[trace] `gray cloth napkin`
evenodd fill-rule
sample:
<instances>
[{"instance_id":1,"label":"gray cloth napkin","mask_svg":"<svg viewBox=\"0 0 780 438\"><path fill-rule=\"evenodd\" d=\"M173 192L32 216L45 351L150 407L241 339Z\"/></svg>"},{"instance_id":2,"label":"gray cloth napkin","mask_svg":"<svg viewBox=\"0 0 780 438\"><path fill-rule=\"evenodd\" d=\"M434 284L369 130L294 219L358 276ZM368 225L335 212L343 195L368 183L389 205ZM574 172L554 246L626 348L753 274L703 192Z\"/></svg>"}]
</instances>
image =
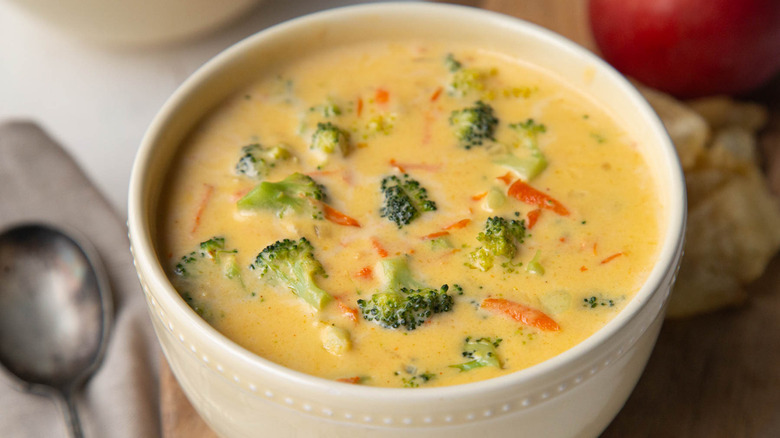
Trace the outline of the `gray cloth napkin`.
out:
<instances>
[{"instance_id":1,"label":"gray cloth napkin","mask_svg":"<svg viewBox=\"0 0 780 438\"><path fill-rule=\"evenodd\" d=\"M104 263L113 292L115 312L107 350L102 364L77 397L78 410L86 437L139 438L160 436L158 377L160 354L147 313L144 299L133 266L125 224L67 153L33 123L8 122L0 125L0 229L21 221L42 221L55 225L60 224L78 231L89 238ZM66 437L68 433L59 407L49 398L20 392L6 371L0 372L0 435L11 438L26 437Z\"/></svg>"}]
</instances>

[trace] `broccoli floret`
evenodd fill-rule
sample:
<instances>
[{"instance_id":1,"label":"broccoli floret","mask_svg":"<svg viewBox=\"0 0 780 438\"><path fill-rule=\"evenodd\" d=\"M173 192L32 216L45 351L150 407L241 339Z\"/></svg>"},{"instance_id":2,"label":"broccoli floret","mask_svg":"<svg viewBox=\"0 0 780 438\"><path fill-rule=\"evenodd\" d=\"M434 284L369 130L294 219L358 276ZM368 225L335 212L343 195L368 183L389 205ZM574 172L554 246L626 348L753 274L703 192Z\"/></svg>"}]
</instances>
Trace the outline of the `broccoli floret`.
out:
<instances>
[{"instance_id":1,"label":"broccoli floret","mask_svg":"<svg viewBox=\"0 0 780 438\"><path fill-rule=\"evenodd\" d=\"M434 251L452 250L453 246L452 242L447 235L443 236L432 239L429 240L430 249Z\"/></svg>"},{"instance_id":2,"label":"broccoli floret","mask_svg":"<svg viewBox=\"0 0 780 438\"><path fill-rule=\"evenodd\" d=\"M394 175L388 176L383 179L381 183L381 191L384 196L383 204L380 210L380 215L389 219L395 223L399 229L410 223L415 219L420 216L421 212L434 211L437 209L435 202L428 199L427 190L416 180L412 178L407 174L403 174L400 178Z\"/></svg>"},{"instance_id":3,"label":"broccoli floret","mask_svg":"<svg viewBox=\"0 0 780 438\"><path fill-rule=\"evenodd\" d=\"M546 168L548 163L538 144L538 135L546 132L546 126L543 124L538 124L532 119L528 119L526 122L511 124L508 126L518 133L519 137L517 145L521 149L518 154L510 153L495 160L495 163L508 168L518 173L523 180L528 181L534 178Z\"/></svg>"},{"instance_id":4,"label":"broccoli floret","mask_svg":"<svg viewBox=\"0 0 780 438\"><path fill-rule=\"evenodd\" d=\"M465 345L462 353L463 357L471 360L461 364L452 365L449 367L457 368L461 371L468 371L477 368L489 366L500 368L501 364L496 350L503 339L480 338L475 340L468 336L465 340Z\"/></svg>"},{"instance_id":5,"label":"broccoli floret","mask_svg":"<svg viewBox=\"0 0 780 438\"><path fill-rule=\"evenodd\" d=\"M478 248L469 254L471 264L469 266L485 271L491 269L496 257L503 257L510 260L515 256L519 244L523 243L525 237L526 231L524 220L508 220L502 217L495 216L487 219L485 225L484 230L478 234L477 240L483 244Z\"/></svg>"},{"instance_id":6,"label":"broccoli floret","mask_svg":"<svg viewBox=\"0 0 780 438\"><path fill-rule=\"evenodd\" d=\"M449 94L462 97L472 91L476 91L480 92L484 90L485 86L484 82L486 77L486 73L480 70L472 68L464 68L462 63L456 59L452 54L448 54L444 59L445 67L453 74L448 89Z\"/></svg>"},{"instance_id":7,"label":"broccoli floret","mask_svg":"<svg viewBox=\"0 0 780 438\"><path fill-rule=\"evenodd\" d=\"M589 308L606 307L615 307L615 300L610 298L606 298L600 295L598 297L594 295L583 299L583 307Z\"/></svg>"},{"instance_id":8,"label":"broccoli floret","mask_svg":"<svg viewBox=\"0 0 780 438\"><path fill-rule=\"evenodd\" d=\"M401 377L401 381L404 388L418 388L421 384L425 384L427 383L436 377L436 375L432 373L428 372L423 372L423 373L409 377Z\"/></svg>"},{"instance_id":9,"label":"broccoli floret","mask_svg":"<svg viewBox=\"0 0 780 438\"><path fill-rule=\"evenodd\" d=\"M315 276L327 276L321 264L314 256L314 248L306 238L302 237L298 240L284 239L276 242L263 249L256 257L255 261L250 265L250 269L258 271L260 277L276 281L287 287L296 295L301 298L317 310L321 310L333 297L318 286L314 281Z\"/></svg>"},{"instance_id":10,"label":"broccoli floret","mask_svg":"<svg viewBox=\"0 0 780 438\"><path fill-rule=\"evenodd\" d=\"M477 69L469 68L462 68L454 73L448 91L452 95L463 97L473 91L480 92L484 91L485 85L486 73Z\"/></svg>"},{"instance_id":11,"label":"broccoli floret","mask_svg":"<svg viewBox=\"0 0 780 438\"><path fill-rule=\"evenodd\" d=\"M338 105L329 98L324 104L319 105L308 108L310 112L319 112L321 116L326 118L338 116L342 114L342 111L339 105Z\"/></svg>"},{"instance_id":12,"label":"broccoli floret","mask_svg":"<svg viewBox=\"0 0 780 438\"><path fill-rule=\"evenodd\" d=\"M330 122L326 123L318 123L312 138L310 149L314 151L319 155L321 164L327 162L330 156L335 153L345 156L349 153L349 133Z\"/></svg>"},{"instance_id":13,"label":"broccoli floret","mask_svg":"<svg viewBox=\"0 0 780 438\"><path fill-rule=\"evenodd\" d=\"M452 309L453 301L451 296L447 294L448 286L444 284L441 289L426 288L416 289L401 288L397 291L382 292L373 294L369 300L358 299L358 305L365 320L374 321L386 328L396 329L403 326L408 330L414 330L432 316L437 313L447 312Z\"/></svg>"},{"instance_id":14,"label":"broccoli floret","mask_svg":"<svg viewBox=\"0 0 780 438\"><path fill-rule=\"evenodd\" d=\"M405 256L380 260L380 267L383 278L383 285L379 292L375 293L368 299L359 299L357 303L364 319L375 322L385 328L396 329L403 327L408 330L414 330L435 314L452 310L454 302L452 296L448 294L449 286L444 284L440 289L429 288L414 280L409 269Z\"/></svg>"},{"instance_id":15,"label":"broccoli floret","mask_svg":"<svg viewBox=\"0 0 780 438\"><path fill-rule=\"evenodd\" d=\"M176 265L173 271L175 275L172 279L180 295L192 309L205 319L210 320L213 316L208 302L201 299L202 279L210 273L218 272L226 279L238 281L240 285L244 287L239 265L236 260L237 249L225 249L225 239L221 237L215 237L200 243L197 249L184 255Z\"/></svg>"},{"instance_id":16,"label":"broccoli floret","mask_svg":"<svg viewBox=\"0 0 780 438\"><path fill-rule=\"evenodd\" d=\"M520 141L526 144L530 147L529 143L536 142L537 135L546 132L546 127L544 124L536 123L533 119L529 118L525 122L513 123L508 126L525 136Z\"/></svg>"},{"instance_id":17,"label":"broccoli floret","mask_svg":"<svg viewBox=\"0 0 780 438\"><path fill-rule=\"evenodd\" d=\"M314 142L322 135L317 132L333 131L337 133L341 132L344 136L345 141L349 139L346 132L337 128L332 122L338 120L345 112L342 106L337 103L331 98L327 98L321 103L311 106L305 111L298 112L299 120L298 132L300 136L310 135L310 147L313 155L325 162L337 148L325 148L331 150L327 152L319 150L314 147ZM348 146L348 141L343 144ZM325 136L319 139L324 140Z\"/></svg>"},{"instance_id":18,"label":"broccoli floret","mask_svg":"<svg viewBox=\"0 0 780 438\"><path fill-rule=\"evenodd\" d=\"M223 275L228 278L235 278L240 276L240 269L235 258L237 251L236 249L225 249L225 241L224 237L214 237L206 241L201 242L198 249L183 256L174 268L174 273L180 277L190 277L194 275L202 273L215 266L222 268Z\"/></svg>"},{"instance_id":19,"label":"broccoli floret","mask_svg":"<svg viewBox=\"0 0 780 438\"><path fill-rule=\"evenodd\" d=\"M375 135L379 134L388 135L393 131L394 127L394 123L396 118L394 114L385 115L379 114L371 118L366 125L366 129L367 135Z\"/></svg>"},{"instance_id":20,"label":"broccoli floret","mask_svg":"<svg viewBox=\"0 0 780 438\"><path fill-rule=\"evenodd\" d=\"M320 219L324 218L322 203L326 197L324 187L316 183L311 177L297 172L278 182L263 181L236 203L239 210L251 210L262 209L274 211L280 218L289 212L297 214L308 214L315 219Z\"/></svg>"},{"instance_id":21,"label":"broccoli floret","mask_svg":"<svg viewBox=\"0 0 780 438\"><path fill-rule=\"evenodd\" d=\"M458 110L453 111L449 118L449 122L460 145L467 149L482 145L485 140L494 140L494 132L499 121L494 115L493 107L481 101L477 101L473 106Z\"/></svg>"},{"instance_id":22,"label":"broccoli floret","mask_svg":"<svg viewBox=\"0 0 780 438\"><path fill-rule=\"evenodd\" d=\"M444 62L445 66L449 72L453 73L457 71L462 68L462 63L456 59L452 53L448 53L445 57Z\"/></svg>"},{"instance_id":23,"label":"broccoli floret","mask_svg":"<svg viewBox=\"0 0 780 438\"><path fill-rule=\"evenodd\" d=\"M278 162L289 159L291 155L287 149L281 146L277 146L270 148L265 148L257 143L247 145L241 148L241 157L238 161L235 167L236 174L261 179L268 175L270 169L276 166Z\"/></svg>"},{"instance_id":24,"label":"broccoli floret","mask_svg":"<svg viewBox=\"0 0 780 438\"><path fill-rule=\"evenodd\" d=\"M295 91L295 85L293 79L286 78L278 74L271 83L268 91L271 97L276 101L281 101L285 103L290 104L296 100Z\"/></svg>"},{"instance_id":25,"label":"broccoli floret","mask_svg":"<svg viewBox=\"0 0 780 438\"><path fill-rule=\"evenodd\" d=\"M213 317L213 312L211 307L203 304L200 300L196 300L189 292L183 291L179 291L180 295L192 310L194 310L199 316L205 320L210 321Z\"/></svg>"}]
</instances>

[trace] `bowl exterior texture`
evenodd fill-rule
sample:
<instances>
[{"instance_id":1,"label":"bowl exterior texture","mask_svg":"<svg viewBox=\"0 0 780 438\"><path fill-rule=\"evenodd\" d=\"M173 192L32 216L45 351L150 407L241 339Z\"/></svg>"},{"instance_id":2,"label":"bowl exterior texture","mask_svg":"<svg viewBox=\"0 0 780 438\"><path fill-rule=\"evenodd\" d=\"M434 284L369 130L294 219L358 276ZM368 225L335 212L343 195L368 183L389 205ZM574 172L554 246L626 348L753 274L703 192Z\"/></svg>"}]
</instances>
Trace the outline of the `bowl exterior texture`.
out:
<instances>
[{"instance_id":1,"label":"bowl exterior texture","mask_svg":"<svg viewBox=\"0 0 780 438\"><path fill-rule=\"evenodd\" d=\"M468 437L479 436L578 437L597 436L620 410L642 372L657 337L680 258L685 216L684 184L675 152L658 118L630 84L595 56L557 35L516 19L470 8L424 3L387 4L343 8L305 17L266 30L221 53L187 80L160 111L145 137L136 159L130 186L129 225L132 250L156 333L172 370L196 410L219 435L230 438L268 436L291 437ZM537 366L501 378L460 386L407 390L347 385L297 373L253 355L215 331L186 305L169 283L155 253L155 213L166 171L181 140L211 108L249 83L264 68L326 48L369 39L387 39L401 36L478 44L539 65L603 105L626 129L642 141L642 150L658 181L665 234L658 261L645 285L621 313L603 329L574 348Z\"/></svg>"}]
</instances>

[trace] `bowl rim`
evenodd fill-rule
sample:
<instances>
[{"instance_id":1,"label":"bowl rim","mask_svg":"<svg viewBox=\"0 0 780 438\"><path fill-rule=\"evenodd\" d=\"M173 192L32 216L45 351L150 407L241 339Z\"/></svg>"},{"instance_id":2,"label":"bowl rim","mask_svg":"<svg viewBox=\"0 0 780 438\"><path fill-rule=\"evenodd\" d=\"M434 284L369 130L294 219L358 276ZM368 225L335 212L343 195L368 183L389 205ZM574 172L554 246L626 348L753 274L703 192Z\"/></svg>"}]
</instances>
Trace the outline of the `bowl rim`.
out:
<instances>
[{"instance_id":1,"label":"bowl rim","mask_svg":"<svg viewBox=\"0 0 780 438\"><path fill-rule=\"evenodd\" d=\"M555 32L516 17L472 7L440 3L414 2L381 2L338 7L305 15L266 28L234 44L210 59L185 80L166 101L155 117L144 135L134 161L130 180L128 202L128 225L131 244L139 276L150 285L147 292L169 312L173 312L191 323L201 342L210 344L227 355L260 373L264 373L305 386L306 391L344 395L361 399L415 400L424 402L439 401L455 396L468 397L531 382L572 364L618 334L645 307L657 293L663 293L661 313L670 292L662 290L664 282L678 265L685 228L686 210L686 195L682 170L673 145L661 121L635 86L608 64L589 51ZM630 100L649 127L655 138L646 142L663 146L661 173L658 177L668 177L670 195L666 223L667 230L660 244L656 263L638 292L619 313L603 327L573 347L551 358L530 367L497 377L465 384L428 388L418 388L414 390L346 384L290 369L250 352L216 330L195 313L180 297L166 277L153 246L150 225L153 220L144 192L146 176L153 161L155 145L165 131L167 123L189 97L198 92L198 88L225 65L235 61L251 48L314 23L378 13L391 15L403 7L404 13L435 14L441 19L443 12L449 18L469 19L505 27L527 34L571 56L585 59L601 75L605 75L624 97Z\"/></svg>"}]
</instances>

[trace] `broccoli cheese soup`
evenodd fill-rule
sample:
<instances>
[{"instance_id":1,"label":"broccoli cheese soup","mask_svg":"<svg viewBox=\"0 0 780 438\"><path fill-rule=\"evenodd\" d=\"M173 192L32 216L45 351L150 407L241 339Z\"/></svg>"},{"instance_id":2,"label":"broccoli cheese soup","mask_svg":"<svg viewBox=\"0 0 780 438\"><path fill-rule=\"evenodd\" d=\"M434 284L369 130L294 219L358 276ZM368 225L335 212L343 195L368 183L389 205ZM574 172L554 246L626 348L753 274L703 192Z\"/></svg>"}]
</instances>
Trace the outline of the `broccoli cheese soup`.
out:
<instances>
[{"instance_id":1,"label":"broccoli cheese soup","mask_svg":"<svg viewBox=\"0 0 780 438\"><path fill-rule=\"evenodd\" d=\"M660 236L656 185L635 142L603 109L551 75L500 53L427 41L401 41L348 46L258 72L258 81L210 113L189 136L178 153L165 186L158 226L163 262L178 293L198 314L230 339L258 355L295 370L347 383L393 387L424 387L459 384L494 377L524 369L563 352L594 333L622 309L644 282L657 256Z\"/></svg>"}]
</instances>

